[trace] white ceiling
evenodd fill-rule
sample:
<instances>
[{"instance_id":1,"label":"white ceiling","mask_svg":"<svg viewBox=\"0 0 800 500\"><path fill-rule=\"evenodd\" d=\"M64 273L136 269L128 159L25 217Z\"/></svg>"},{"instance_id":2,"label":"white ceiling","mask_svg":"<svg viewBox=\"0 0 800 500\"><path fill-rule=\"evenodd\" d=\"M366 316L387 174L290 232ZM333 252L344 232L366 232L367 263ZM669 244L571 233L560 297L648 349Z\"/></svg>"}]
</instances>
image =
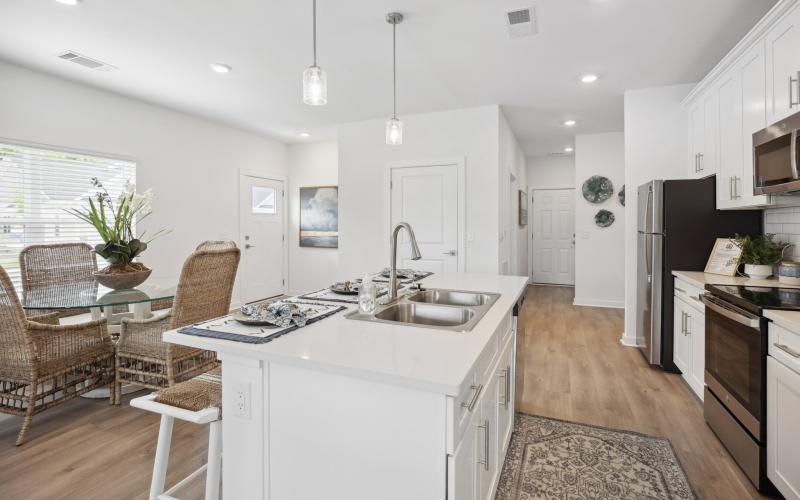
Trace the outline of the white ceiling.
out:
<instances>
[{"instance_id":1,"label":"white ceiling","mask_svg":"<svg viewBox=\"0 0 800 500\"><path fill-rule=\"evenodd\" d=\"M398 115L499 103L504 107L513 129L529 157L562 150L576 134L622 130L624 90L698 81L773 4L775 0L399 0L318 0L319 63L329 74L328 106L304 106L301 97L301 73L311 62L311 0L85 0L74 8L49 0L0 0L0 58L36 69L263 133L287 142L334 138L336 124L388 116L391 111L391 27L383 20L387 11L398 10L407 18L398 28ZM538 35L509 40L503 12L526 5L534 5ZM57 54L70 49L118 67L112 72L96 72L56 58ZM234 72L221 76L208 70L211 62L230 64ZM602 77L593 85L580 84L579 75L592 72ZM561 123L569 117L579 122L569 130ZM299 137L301 130L312 133L309 139Z\"/></svg>"}]
</instances>

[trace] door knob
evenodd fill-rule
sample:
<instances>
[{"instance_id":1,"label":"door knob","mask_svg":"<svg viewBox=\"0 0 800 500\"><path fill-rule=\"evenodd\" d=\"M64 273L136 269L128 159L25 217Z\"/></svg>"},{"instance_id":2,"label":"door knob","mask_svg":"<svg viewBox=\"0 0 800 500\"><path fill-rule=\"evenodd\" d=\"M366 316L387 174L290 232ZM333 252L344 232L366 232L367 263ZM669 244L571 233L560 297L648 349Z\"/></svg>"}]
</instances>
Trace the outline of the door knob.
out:
<instances>
[{"instance_id":1,"label":"door knob","mask_svg":"<svg viewBox=\"0 0 800 500\"><path fill-rule=\"evenodd\" d=\"M255 246L248 243L249 244L245 244L245 249L247 249L254 248Z\"/></svg>"},{"instance_id":2,"label":"door knob","mask_svg":"<svg viewBox=\"0 0 800 500\"><path fill-rule=\"evenodd\" d=\"M455 256L457 254L456 250L450 250L446 252L443 252L443 255Z\"/></svg>"}]
</instances>

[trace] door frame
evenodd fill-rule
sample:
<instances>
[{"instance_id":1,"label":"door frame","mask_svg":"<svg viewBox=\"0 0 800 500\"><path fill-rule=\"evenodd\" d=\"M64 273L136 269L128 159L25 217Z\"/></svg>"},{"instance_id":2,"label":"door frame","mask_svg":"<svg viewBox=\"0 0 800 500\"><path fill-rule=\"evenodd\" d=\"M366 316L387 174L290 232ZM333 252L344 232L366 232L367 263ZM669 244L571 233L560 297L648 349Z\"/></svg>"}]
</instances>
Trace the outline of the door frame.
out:
<instances>
[{"instance_id":1,"label":"door frame","mask_svg":"<svg viewBox=\"0 0 800 500\"><path fill-rule=\"evenodd\" d=\"M534 284L533 277L534 264L533 261L534 256L532 240L533 238L533 225L532 218L534 214L533 209L533 196L535 191L564 190L572 190L574 194L578 192L574 185L557 185L538 187L528 185L527 195L528 213L529 217L528 222L527 236L528 240L528 284ZM573 285L567 285L541 283L540 285L547 286L561 286L574 287L575 275L575 253L573 248Z\"/></svg>"},{"instance_id":2,"label":"door frame","mask_svg":"<svg viewBox=\"0 0 800 500\"><path fill-rule=\"evenodd\" d=\"M282 235L283 253L283 293L287 293L289 281L289 238L287 238L288 224L288 197L286 191L288 187L288 176L280 174L275 174L249 169L239 168L238 187L237 197L238 203L238 242L241 243L243 230L242 215L243 208L241 195L242 189L241 190L242 182L244 177L255 177L255 178L281 182L283 186L282 191L282 217L281 217L283 229ZM240 279L239 287L240 301L244 304L243 281ZM242 247L241 252L245 251Z\"/></svg>"},{"instance_id":3,"label":"door frame","mask_svg":"<svg viewBox=\"0 0 800 500\"><path fill-rule=\"evenodd\" d=\"M457 193L458 197L457 206L457 226L459 234L457 240L457 272L465 272L466 262L466 200L465 167L465 157L454 157L450 158L440 158L428 160L408 160L387 162L384 166L384 214L386 242L391 239L391 187L392 171L396 169L445 166L455 165L457 169ZM388 244L384 256L384 261L388 263L389 255Z\"/></svg>"}]
</instances>

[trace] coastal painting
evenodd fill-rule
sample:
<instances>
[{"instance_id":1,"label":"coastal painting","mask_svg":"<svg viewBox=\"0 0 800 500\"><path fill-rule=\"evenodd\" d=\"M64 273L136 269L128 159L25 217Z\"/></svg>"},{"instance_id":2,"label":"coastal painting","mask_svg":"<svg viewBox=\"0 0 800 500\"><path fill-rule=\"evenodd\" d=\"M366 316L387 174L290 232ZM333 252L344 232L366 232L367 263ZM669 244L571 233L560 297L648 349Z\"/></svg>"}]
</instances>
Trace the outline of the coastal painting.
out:
<instances>
[{"instance_id":1,"label":"coastal painting","mask_svg":"<svg viewBox=\"0 0 800 500\"><path fill-rule=\"evenodd\" d=\"M319 186L317 187L303 187L299 188L300 200L300 222L299 243L301 247L338 248L338 186Z\"/></svg>"}]
</instances>

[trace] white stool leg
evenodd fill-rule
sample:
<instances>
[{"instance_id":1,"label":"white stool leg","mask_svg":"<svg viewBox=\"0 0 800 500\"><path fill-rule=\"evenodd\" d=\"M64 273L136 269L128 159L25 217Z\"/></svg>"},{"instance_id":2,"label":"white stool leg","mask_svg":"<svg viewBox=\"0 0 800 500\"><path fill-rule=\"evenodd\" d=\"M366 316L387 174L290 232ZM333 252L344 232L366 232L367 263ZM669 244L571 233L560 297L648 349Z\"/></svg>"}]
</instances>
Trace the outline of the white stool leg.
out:
<instances>
[{"instance_id":1,"label":"white stool leg","mask_svg":"<svg viewBox=\"0 0 800 500\"><path fill-rule=\"evenodd\" d=\"M164 492L169 456L174 418L163 414L161 418L152 478L149 499L152 500L157 500L157 496Z\"/></svg>"},{"instance_id":2,"label":"white stool leg","mask_svg":"<svg viewBox=\"0 0 800 500\"><path fill-rule=\"evenodd\" d=\"M221 425L221 420L211 421L209 427L209 434L208 453L206 475L205 500L219 500L219 487L221 468L221 446L222 442Z\"/></svg>"}]
</instances>

